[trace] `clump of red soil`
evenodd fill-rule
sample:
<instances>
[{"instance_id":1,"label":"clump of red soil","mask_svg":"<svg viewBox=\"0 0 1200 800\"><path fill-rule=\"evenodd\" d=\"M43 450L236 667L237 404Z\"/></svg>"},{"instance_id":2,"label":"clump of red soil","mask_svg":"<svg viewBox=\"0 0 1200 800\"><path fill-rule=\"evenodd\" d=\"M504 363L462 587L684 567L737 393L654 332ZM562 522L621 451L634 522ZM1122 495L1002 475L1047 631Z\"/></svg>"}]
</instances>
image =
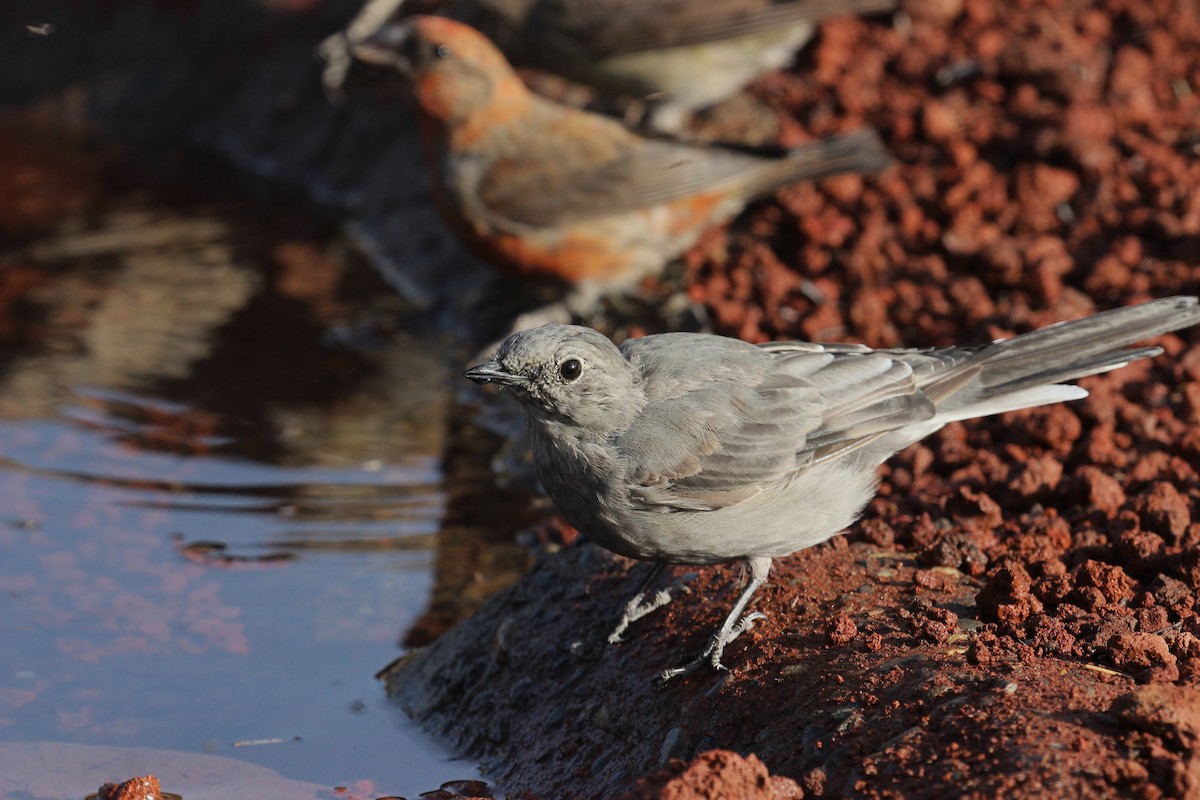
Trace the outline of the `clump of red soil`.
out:
<instances>
[{"instance_id":1,"label":"clump of red soil","mask_svg":"<svg viewBox=\"0 0 1200 800\"><path fill-rule=\"evenodd\" d=\"M755 755L743 756L728 751L714 750L699 755L689 764L676 760L660 771L640 779L636 789L623 795L617 800L693 800L697 798L732 798L738 800L799 800L804 797L804 790L788 778L770 776L765 765Z\"/></svg>"},{"instance_id":2,"label":"clump of red soil","mask_svg":"<svg viewBox=\"0 0 1200 800\"><path fill-rule=\"evenodd\" d=\"M132 778L120 783L107 783L100 787L98 794L93 796L99 800L162 800L162 794L158 779L151 775Z\"/></svg>"}]
</instances>

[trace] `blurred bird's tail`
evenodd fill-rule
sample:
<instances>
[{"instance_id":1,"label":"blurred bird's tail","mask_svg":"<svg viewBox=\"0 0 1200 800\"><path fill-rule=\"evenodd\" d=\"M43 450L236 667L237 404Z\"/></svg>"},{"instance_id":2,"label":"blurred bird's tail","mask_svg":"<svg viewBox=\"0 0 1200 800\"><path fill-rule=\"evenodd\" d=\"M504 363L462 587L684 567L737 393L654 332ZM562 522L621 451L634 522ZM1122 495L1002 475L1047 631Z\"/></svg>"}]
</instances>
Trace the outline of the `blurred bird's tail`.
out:
<instances>
[{"instance_id":1,"label":"blurred bird's tail","mask_svg":"<svg viewBox=\"0 0 1200 800\"><path fill-rule=\"evenodd\" d=\"M821 179L847 173L871 173L881 171L893 161L878 133L873 128L865 127L850 133L831 137L789 150L786 157L790 169L775 173L775 185L766 191L795 182Z\"/></svg>"},{"instance_id":2,"label":"blurred bird's tail","mask_svg":"<svg viewBox=\"0 0 1200 800\"><path fill-rule=\"evenodd\" d=\"M1061 383L1113 370L1131 361L1159 355L1161 347L1131 345L1158 335L1200 323L1200 306L1196 297L1179 296L1107 311L1079 320L1064 322L978 348L953 348L924 354L930 360L913 366L919 383L938 409L934 420L942 423L1084 397L1088 393L1080 387ZM933 363L941 359L941 369Z\"/></svg>"}]
</instances>

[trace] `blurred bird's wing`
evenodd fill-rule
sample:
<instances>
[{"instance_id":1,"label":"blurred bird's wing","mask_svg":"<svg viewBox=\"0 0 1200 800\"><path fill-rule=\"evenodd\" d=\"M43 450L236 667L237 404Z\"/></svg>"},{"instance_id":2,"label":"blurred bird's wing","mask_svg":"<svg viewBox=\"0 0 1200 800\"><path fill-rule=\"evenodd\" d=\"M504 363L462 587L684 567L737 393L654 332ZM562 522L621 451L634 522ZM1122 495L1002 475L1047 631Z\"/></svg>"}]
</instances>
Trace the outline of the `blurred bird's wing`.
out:
<instances>
[{"instance_id":1,"label":"blurred bird's wing","mask_svg":"<svg viewBox=\"0 0 1200 800\"><path fill-rule=\"evenodd\" d=\"M897 5L894 0L702 0L541 0L533 6L527 25L533 35L547 39L552 46L586 53L597 59L623 54L698 44L752 35L806 22L816 22L831 16L846 14L864 14L891 10Z\"/></svg>"},{"instance_id":2,"label":"blurred bird's wing","mask_svg":"<svg viewBox=\"0 0 1200 800\"><path fill-rule=\"evenodd\" d=\"M700 147L636 136L614 122L599 117L570 115L559 125L545 132L528 151L494 160L481 180L479 196L488 211L509 222L530 226L553 226L633 212L688 197L713 193L744 182L748 176L765 168L778 170L777 160L755 157L741 151L722 147Z\"/></svg>"},{"instance_id":3,"label":"blurred bird's wing","mask_svg":"<svg viewBox=\"0 0 1200 800\"><path fill-rule=\"evenodd\" d=\"M730 353L726 370L708 353L696 353L683 364L655 361L653 353L631 352L631 360L641 361L650 405L620 438L616 446L634 469L628 477L633 502L647 509L710 510L743 502L763 490L787 481L826 454L935 416L934 404L917 385L911 364L867 349L807 345L778 352L759 350L767 366L754 373L740 368L749 361L746 352ZM702 377L689 376L691 371L704 371Z\"/></svg>"},{"instance_id":4,"label":"blurred bird's wing","mask_svg":"<svg viewBox=\"0 0 1200 800\"><path fill-rule=\"evenodd\" d=\"M635 135L613 120L539 103L533 120L545 133L531 139L519 152L494 160L480 180L479 199L490 212L511 223L536 227L568 224L660 206L690 197L695 203L693 224L704 224L714 216L714 207L730 197L745 202L787 184L851 172L871 172L884 168L892 160L875 130L863 128L786 150L756 150L716 145L691 145L668 139L648 138Z\"/></svg>"}]
</instances>

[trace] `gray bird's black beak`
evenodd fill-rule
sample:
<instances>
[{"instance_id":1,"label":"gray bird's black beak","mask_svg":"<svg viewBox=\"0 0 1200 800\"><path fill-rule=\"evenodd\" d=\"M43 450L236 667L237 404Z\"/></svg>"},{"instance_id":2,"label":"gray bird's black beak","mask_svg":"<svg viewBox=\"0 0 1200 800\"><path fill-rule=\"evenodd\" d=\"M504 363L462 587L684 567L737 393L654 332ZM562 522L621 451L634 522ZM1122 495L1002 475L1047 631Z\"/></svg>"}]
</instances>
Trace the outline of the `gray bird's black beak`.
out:
<instances>
[{"instance_id":1,"label":"gray bird's black beak","mask_svg":"<svg viewBox=\"0 0 1200 800\"><path fill-rule=\"evenodd\" d=\"M494 360L470 368L464 373L465 377L481 385L489 383L494 383L504 386L514 386L529 382L526 377L504 371L498 362Z\"/></svg>"},{"instance_id":2,"label":"gray bird's black beak","mask_svg":"<svg viewBox=\"0 0 1200 800\"><path fill-rule=\"evenodd\" d=\"M398 24L385 24L365 39L350 42L350 49L355 59L367 64L394 68L405 74L410 73L412 65L409 59L404 56L404 43L408 36L408 29Z\"/></svg>"}]
</instances>

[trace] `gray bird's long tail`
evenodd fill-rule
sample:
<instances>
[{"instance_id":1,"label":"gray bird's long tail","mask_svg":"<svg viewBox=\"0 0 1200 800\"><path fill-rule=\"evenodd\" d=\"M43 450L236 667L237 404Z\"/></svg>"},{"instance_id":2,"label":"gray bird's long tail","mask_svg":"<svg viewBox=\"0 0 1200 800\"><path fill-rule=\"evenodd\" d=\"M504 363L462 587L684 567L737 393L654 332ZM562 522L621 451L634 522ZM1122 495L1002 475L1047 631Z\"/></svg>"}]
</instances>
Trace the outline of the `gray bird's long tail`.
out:
<instances>
[{"instance_id":1,"label":"gray bird's long tail","mask_svg":"<svg viewBox=\"0 0 1200 800\"><path fill-rule=\"evenodd\" d=\"M978 348L956 348L928 353L931 361L913 366L919 383L937 408L936 420L941 423L1087 396L1085 389L1061 383L1115 369L1129 362L1159 354L1161 347L1131 345L1167 332L1200 324L1200 306L1196 297L1178 296L1103 312L1086 318L1057 324Z\"/></svg>"}]
</instances>

